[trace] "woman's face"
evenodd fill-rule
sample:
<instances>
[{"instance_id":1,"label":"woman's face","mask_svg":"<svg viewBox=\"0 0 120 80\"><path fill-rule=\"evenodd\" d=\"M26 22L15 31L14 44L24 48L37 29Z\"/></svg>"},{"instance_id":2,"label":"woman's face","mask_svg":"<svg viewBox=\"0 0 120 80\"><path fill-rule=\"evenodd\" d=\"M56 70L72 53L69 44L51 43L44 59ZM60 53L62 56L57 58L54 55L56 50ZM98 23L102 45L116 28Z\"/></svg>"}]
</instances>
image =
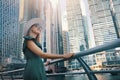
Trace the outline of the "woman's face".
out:
<instances>
[{"instance_id":1,"label":"woman's face","mask_svg":"<svg viewBox=\"0 0 120 80\"><path fill-rule=\"evenodd\" d=\"M37 35L41 33L41 28L39 27L33 26L31 29L33 33L37 34Z\"/></svg>"}]
</instances>

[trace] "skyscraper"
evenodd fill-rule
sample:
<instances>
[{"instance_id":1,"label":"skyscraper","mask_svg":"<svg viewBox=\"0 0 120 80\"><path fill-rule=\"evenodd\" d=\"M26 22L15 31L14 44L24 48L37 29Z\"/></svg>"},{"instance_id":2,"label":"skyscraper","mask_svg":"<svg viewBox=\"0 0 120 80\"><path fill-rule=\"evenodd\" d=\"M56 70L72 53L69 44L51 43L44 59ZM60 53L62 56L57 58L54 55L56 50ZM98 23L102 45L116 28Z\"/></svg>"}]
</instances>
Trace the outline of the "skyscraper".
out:
<instances>
[{"instance_id":1,"label":"skyscraper","mask_svg":"<svg viewBox=\"0 0 120 80\"><path fill-rule=\"evenodd\" d=\"M69 35L67 31L63 31L62 33L63 43L63 50L64 54L66 54L70 53L70 49L69 46L70 48L69 43ZM64 63L65 67L69 68L69 64L68 63L70 62L66 61Z\"/></svg>"},{"instance_id":2,"label":"skyscraper","mask_svg":"<svg viewBox=\"0 0 120 80\"><path fill-rule=\"evenodd\" d=\"M84 10L83 8L84 8L82 4L83 0L66 0L67 15L68 25L69 40L70 46L70 52L78 52L83 51L87 49L89 49L90 45L89 44L88 37L89 39L88 28L87 16L83 14ZM80 65L77 60L73 60L75 61L70 62L69 69L77 69L81 66ZM93 56L85 56L84 59L87 64L88 62L88 65L92 65L94 64L93 60Z\"/></svg>"},{"instance_id":3,"label":"skyscraper","mask_svg":"<svg viewBox=\"0 0 120 80\"><path fill-rule=\"evenodd\" d=\"M24 8L24 20L29 20L33 18L41 18L43 21L45 18L45 12L44 14L45 10L45 0L24 0L24 5L25 3Z\"/></svg>"},{"instance_id":4,"label":"skyscraper","mask_svg":"<svg viewBox=\"0 0 120 80\"><path fill-rule=\"evenodd\" d=\"M116 39L116 34L115 29L113 23L112 17L110 12L109 1L110 0L105 1L101 0L97 1L99 0L88 0L89 2L89 6L91 15L91 19L94 33L95 40L95 44L97 45L101 45L102 44L110 41Z\"/></svg>"},{"instance_id":5,"label":"skyscraper","mask_svg":"<svg viewBox=\"0 0 120 80\"><path fill-rule=\"evenodd\" d=\"M62 34L63 34L62 38L63 36L63 47L64 53L69 53L70 52L69 49L70 49L69 46L70 48L69 43L69 35L67 31L63 31Z\"/></svg>"},{"instance_id":6,"label":"skyscraper","mask_svg":"<svg viewBox=\"0 0 120 80\"><path fill-rule=\"evenodd\" d=\"M115 25L117 26L114 25L118 22L116 21L120 19L118 19L120 16L119 17L120 13L120 10L117 8L120 6L119 4L120 2L117 0L88 0L89 4L90 13L91 19L93 30L95 42L96 47L97 45L101 45L103 44L111 41L117 39L117 33L115 28L117 27L118 28L119 28L119 24ZM96 54L96 59L98 63L99 61L102 62L97 64L103 64L101 63L107 61L105 60L109 61L113 61L115 60L114 51L115 50L110 50L108 51ZM113 3L114 5L114 7L113 5L111 10L111 5L111 4ZM112 10L113 9L117 11L115 11L113 12ZM112 13L116 14L118 15L113 15L114 14ZM116 17L117 20L115 20ZM111 1L112 1L114 2L110 2ZM114 20L113 18L114 17ZM105 54L106 53L108 54Z\"/></svg>"},{"instance_id":7,"label":"skyscraper","mask_svg":"<svg viewBox=\"0 0 120 80\"><path fill-rule=\"evenodd\" d=\"M48 53L52 53L53 49L52 51L52 44L53 46L52 39L53 41L52 30L52 26L53 28L52 23L53 9L51 2L48 0L46 0L45 5L45 13L46 27L46 45L47 51Z\"/></svg>"},{"instance_id":8,"label":"skyscraper","mask_svg":"<svg viewBox=\"0 0 120 80\"><path fill-rule=\"evenodd\" d=\"M0 12L1 10L0 15L1 20L0 23L1 28L0 31L0 63L4 65L4 64L11 63L11 62L15 63L19 62L21 51L21 44L20 37L21 39L20 34L19 19L19 0L1 0L0 3Z\"/></svg>"},{"instance_id":9,"label":"skyscraper","mask_svg":"<svg viewBox=\"0 0 120 80\"><path fill-rule=\"evenodd\" d=\"M70 52L74 52L73 51L75 52L80 51L80 46L84 45L83 46L83 48L86 49L86 45L85 41L84 32L82 20L82 15L81 8L79 0L74 0L76 1L72 0L66 0L67 2L66 1L67 6L66 4L67 10L67 15L68 25L68 29L70 44Z\"/></svg>"},{"instance_id":10,"label":"skyscraper","mask_svg":"<svg viewBox=\"0 0 120 80\"><path fill-rule=\"evenodd\" d=\"M113 21L115 29L117 36L118 37L120 37L120 19L119 21L120 15L120 8L119 10L120 5L120 1L118 0L109 0L110 9Z\"/></svg>"},{"instance_id":11,"label":"skyscraper","mask_svg":"<svg viewBox=\"0 0 120 80\"><path fill-rule=\"evenodd\" d=\"M53 15L54 19L54 23L53 21L55 29L55 33L53 34L55 34L54 39L56 43L55 42L56 48L56 53L59 54L63 54L63 44L62 31L62 23L61 10L61 1L60 0L56 0L57 3L56 4L54 8L54 17ZM64 65L64 63L62 62L59 63L55 66L59 67L63 67Z\"/></svg>"}]
</instances>

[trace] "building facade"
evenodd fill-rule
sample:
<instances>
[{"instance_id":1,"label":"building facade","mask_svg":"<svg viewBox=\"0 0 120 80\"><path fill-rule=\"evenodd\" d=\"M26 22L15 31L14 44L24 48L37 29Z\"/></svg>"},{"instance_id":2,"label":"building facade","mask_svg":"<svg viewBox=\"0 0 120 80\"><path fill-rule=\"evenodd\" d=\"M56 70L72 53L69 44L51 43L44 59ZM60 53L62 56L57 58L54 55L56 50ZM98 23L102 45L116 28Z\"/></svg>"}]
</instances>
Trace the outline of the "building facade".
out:
<instances>
[{"instance_id":1,"label":"building facade","mask_svg":"<svg viewBox=\"0 0 120 80\"><path fill-rule=\"evenodd\" d=\"M62 23L61 10L61 1L60 0L56 0L56 4L54 4L53 13L53 25L55 30L54 35L54 39L55 43L54 41L55 45L54 43L55 46L54 47L56 51L57 54L63 54L63 44L62 31ZM57 63L56 66L57 68L62 67L64 66L64 62L59 62L61 63Z\"/></svg>"},{"instance_id":2,"label":"building facade","mask_svg":"<svg viewBox=\"0 0 120 80\"><path fill-rule=\"evenodd\" d=\"M0 3L0 11L1 11L0 15L1 13L0 18L1 18L0 25L1 26L0 29L1 27L0 32L0 63L4 65L4 64L13 63L18 63L20 62L21 48L22 45L21 44L20 26L19 25L19 0L1 0Z\"/></svg>"},{"instance_id":3,"label":"building facade","mask_svg":"<svg viewBox=\"0 0 120 80\"><path fill-rule=\"evenodd\" d=\"M110 0L111 6L112 10L113 8L114 15L116 19L116 25L118 26L116 26L118 30L118 34L120 38L120 18L119 20L120 16L120 8L119 10L120 5L120 1L118 0Z\"/></svg>"},{"instance_id":4,"label":"building facade","mask_svg":"<svg viewBox=\"0 0 120 80\"><path fill-rule=\"evenodd\" d=\"M69 46L70 48L69 43L69 35L67 31L63 31L62 33L63 43L63 50L64 54L66 54L70 53L70 49ZM64 62L64 66L68 68L69 63L68 65L68 63L70 62L66 61Z\"/></svg>"},{"instance_id":5,"label":"building facade","mask_svg":"<svg viewBox=\"0 0 120 80\"><path fill-rule=\"evenodd\" d=\"M63 49L64 53L69 53L70 51L70 50L69 46L70 48L69 43L69 35L67 31L63 31L62 33L63 41Z\"/></svg>"},{"instance_id":6,"label":"building facade","mask_svg":"<svg viewBox=\"0 0 120 80\"><path fill-rule=\"evenodd\" d=\"M52 33L53 28L52 23L53 10L52 3L49 1L51 0L46 0L45 5L45 13L46 27L46 42L47 46L46 44L47 51L48 53L52 53L53 52L53 48L52 50L53 46L52 48L53 42L52 43L53 38Z\"/></svg>"},{"instance_id":7,"label":"building facade","mask_svg":"<svg viewBox=\"0 0 120 80\"><path fill-rule=\"evenodd\" d=\"M88 0L90 12L91 21L92 23L93 31L94 35L95 43L96 46L101 45L103 44L111 41L117 39L117 31L119 31L119 19L118 19L120 16L120 9L117 8L120 7L120 3L119 5L120 2L117 0ZM113 48L112 50L104 51L106 52L97 53L96 56L96 61L98 65L102 65L102 62L110 61L114 61L115 60L115 56L114 54L115 50ZM114 4L114 6L111 5ZM112 10L111 8L112 6ZM117 30L116 28L117 26Z\"/></svg>"},{"instance_id":8,"label":"building facade","mask_svg":"<svg viewBox=\"0 0 120 80\"><path fill-rule=\"evenodd\" d=\"M90 43L88 39L89 39L89 35L88 30L89 30L88 26L89 27L87 19L88 18L87 15L85 15L83 14L88 12L84 11L85 7L84 8L83 3L85 1L81 0L66 0L67 15L68 25L69 41L70 48L70 52L78 52L86 50L90 48ZM75 60L71 61L68 65L68 67L70 70L75 69L79 69L80 67L80 65L77 60ZM91 65L95 64L94 55L90 55L92 56L87 56L83 57L86 63L91 66Z\"/></svg>"}]
</instances>

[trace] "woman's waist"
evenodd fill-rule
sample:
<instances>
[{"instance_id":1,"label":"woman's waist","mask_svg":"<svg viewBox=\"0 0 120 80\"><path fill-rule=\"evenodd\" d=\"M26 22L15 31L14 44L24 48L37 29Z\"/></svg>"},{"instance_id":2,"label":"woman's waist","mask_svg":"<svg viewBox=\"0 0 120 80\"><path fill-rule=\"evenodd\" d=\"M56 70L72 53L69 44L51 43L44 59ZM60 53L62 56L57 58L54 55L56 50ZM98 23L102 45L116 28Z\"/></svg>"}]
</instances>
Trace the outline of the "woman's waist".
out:
<instances>
[{"instance_id":1,"label":"woman's waist","mask_svg":"<svg viewBox=\"0 0 120 80\"><path fill-rule=\"evenodd\" d=\"M30 66L28 67L32 66L30 67L35 66L37 66L35 67L43 65L43 62L41 58L29 58L31 59L27 59L26 66Z\"/></svg>"},{"instance_id":2,"label":"woman's waist","mask_svg":"<svg viewBox=\"0 0 120 80\"><path fill-rule=\"evenodd\" d=\"M30 57L26 58L27 60L28 61L35 60L40 61L38 60L42 61L43 60L39 57Z\"/></svg>"}]
</instances>

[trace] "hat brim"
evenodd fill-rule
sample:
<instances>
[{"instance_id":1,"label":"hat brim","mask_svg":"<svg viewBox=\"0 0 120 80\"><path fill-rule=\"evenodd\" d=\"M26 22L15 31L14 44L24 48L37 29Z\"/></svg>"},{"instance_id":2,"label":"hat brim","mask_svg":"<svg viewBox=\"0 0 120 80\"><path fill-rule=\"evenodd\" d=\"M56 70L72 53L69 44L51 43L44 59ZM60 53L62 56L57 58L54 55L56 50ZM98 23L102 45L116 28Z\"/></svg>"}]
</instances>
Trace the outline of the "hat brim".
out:
<instances>
[{"instance_id":1,"label":"hat brim","mask_svg":"<svg viewBox=\"0 0 120 80\"><path fill-rule=\"evenodd\" d=\"M43 31L44 31L45 27L45 21L44 21L39 18L32 18L32 19L26 22L23 29L23 35L26 36L29 28L34 24L36 24L36 23L40 25L41 26Z\"/></svg>"}]
</instances>

